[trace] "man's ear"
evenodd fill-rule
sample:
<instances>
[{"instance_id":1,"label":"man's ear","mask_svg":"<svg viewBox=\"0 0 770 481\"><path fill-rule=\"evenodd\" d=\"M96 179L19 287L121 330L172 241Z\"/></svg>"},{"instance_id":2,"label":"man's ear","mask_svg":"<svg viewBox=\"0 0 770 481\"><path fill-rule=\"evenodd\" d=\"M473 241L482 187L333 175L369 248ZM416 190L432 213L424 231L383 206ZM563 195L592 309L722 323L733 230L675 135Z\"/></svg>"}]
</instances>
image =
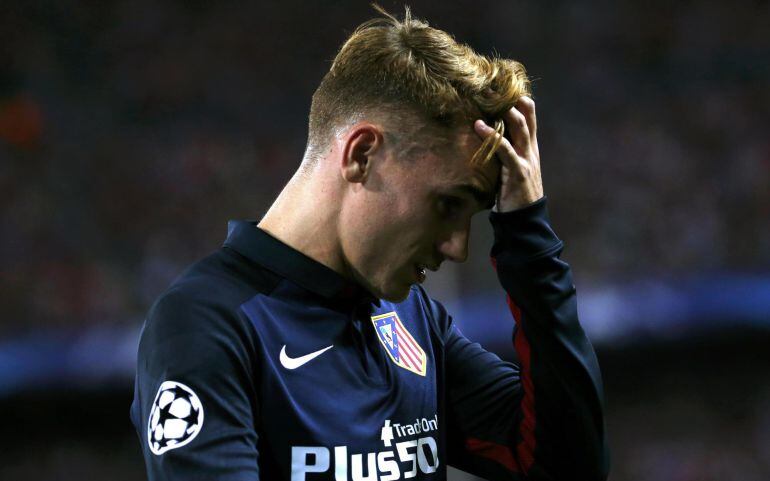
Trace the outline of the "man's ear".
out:
<instances>
[{"instance_id":1,"label":"man's ear","mask_svg":"<svg viewBox=\"0 0 770 481\"><path fill-rule=\"evenodd\" d=\"M372 159L375 153L382 149L383 145L383 134L381 129L377 126L367 122L363 122L355 125L350 129L345 137L345 142L342 154L341 167L341 171L343 178L349 182L361 183L365 181L371 170Z\"/></svg>"}]
</instances>

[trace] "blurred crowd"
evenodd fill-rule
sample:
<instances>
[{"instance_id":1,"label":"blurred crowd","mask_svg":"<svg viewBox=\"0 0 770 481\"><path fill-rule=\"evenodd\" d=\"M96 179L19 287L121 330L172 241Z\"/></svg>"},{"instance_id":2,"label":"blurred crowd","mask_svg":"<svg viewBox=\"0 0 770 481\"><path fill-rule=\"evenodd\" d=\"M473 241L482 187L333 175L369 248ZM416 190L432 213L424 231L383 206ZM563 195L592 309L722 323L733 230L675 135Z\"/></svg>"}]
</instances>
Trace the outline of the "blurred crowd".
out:
<instances>
[{"instance_id":1,"label":"blurred crowd","mask_svg":"<svg viewBox=\"0 0 770 481\"><path fill-rule=\"evenodd\" d=\"M304 151L309 100L339 46L356 25L375 14L366 2L229 2L111 0L100 2L3 0L0 4L0 232L0 341L42 331L139 325L153 299L190 263L217 248L225 237L228 218L259 218L294 171ZM581 286L643 277L675 279L695 274L726 273L768 274L770 267L770 6L766 1L591 1L421 2L410 2L415 14L479 50L521 60L533 77L545 187L554 224ZM720 354L703 345L692 358L675 347L667 359L657 353L601 358L608 394L608 425L613 454L612 480L758 480L770 477L768 357L750 357L767 349L741 341ZM98 394L28 393L1 406L10 422L0 444L0 479L143 479L138 443L127 420L129 394L122 392ZM460 277L473 280L489 263L469 262L459 267ZM380 1L390 11L402 15L402 3Z\"/></svg>"},{"instance_id":2,"label":"blurred crowd","mask_svg":"<svg viewBox=\"0 0 770 481\"><path fill-rule=\"evenodd\" d=\"M259 218L295 169L304 150L309 99L345 36L375 12L364 2L158 2L147 0L32 2L8 0L0 8L0 300L4 313L0 336L47 327L139 322L154 298L187 264L220 246L229 218ZM702 271L767 271L770 266L770 41L768 2L494 2L481 7L469 0L446 5L412 1L414 13L484 52L521 59L533 77L546 191L557 231L567 242L566 256L583 279L601 281L639 276L680 276ZM402 14L400 4L381 2L386 8Z\"/></svg>"}]
</instances>

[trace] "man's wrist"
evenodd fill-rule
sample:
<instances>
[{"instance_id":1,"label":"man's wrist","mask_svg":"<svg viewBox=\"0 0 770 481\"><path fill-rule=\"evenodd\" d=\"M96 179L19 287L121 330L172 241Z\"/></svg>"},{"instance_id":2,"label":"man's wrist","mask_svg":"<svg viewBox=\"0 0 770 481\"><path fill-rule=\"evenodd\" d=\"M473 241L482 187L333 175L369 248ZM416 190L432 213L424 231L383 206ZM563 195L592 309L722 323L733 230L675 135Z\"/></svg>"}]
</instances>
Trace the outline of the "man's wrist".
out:
<instances>
[{"instance_id":1,"label":"man's wrist","mask_svg":"<svg viewBox=\"0 0 770 481\"><path fill-rule=\"evenodd\" d=\"M537 203L544 200L545 196L543 195L537 199L529 202L523 201L516 203L502 201L499 199L492 208L492 212L505 213L519 210L524 209Z\"/></svg>"},{"instance_id":2,"label":"man's wrist","mask_svg":"<svg viewBox=\"0 0 770 481\"><path fill-rule=\"evenodd\" d=\"M551 227L547 209L547 196L543 197L532 203L518 209L506 212L490 212L489 218L494 232L494 244L490 255L496 258L505 251L506 260L518 263L539 256L545 252L561 247L562 243Z\"/></svg>"}]
</instances>

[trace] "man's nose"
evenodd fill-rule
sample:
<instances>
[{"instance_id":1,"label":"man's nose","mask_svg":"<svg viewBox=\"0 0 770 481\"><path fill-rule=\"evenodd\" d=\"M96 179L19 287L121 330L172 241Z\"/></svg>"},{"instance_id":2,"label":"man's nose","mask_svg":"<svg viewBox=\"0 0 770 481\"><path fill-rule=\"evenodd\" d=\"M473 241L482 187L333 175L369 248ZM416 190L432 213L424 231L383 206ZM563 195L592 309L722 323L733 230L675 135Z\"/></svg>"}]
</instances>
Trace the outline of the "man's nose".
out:
<instances>
[{"instance_id":1,"label":"man's nose","mask_svg":"<svg viewBox=\"0 0 770 481\"><path fill-rule=\"evenodd\" d=\"M463 262L467 260L468 252L469 228L454 230L448 237L440 241L438 248L440 253L446 258L455 262Z\"/></svg>"}]
</instances>

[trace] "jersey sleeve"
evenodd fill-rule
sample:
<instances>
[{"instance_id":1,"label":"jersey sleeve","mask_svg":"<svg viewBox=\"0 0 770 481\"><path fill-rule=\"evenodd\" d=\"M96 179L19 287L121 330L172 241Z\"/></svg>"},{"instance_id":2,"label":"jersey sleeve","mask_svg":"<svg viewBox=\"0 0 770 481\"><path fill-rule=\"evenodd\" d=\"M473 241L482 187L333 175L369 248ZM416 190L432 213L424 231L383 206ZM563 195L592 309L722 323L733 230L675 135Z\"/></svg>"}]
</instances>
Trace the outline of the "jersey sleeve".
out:
<instances>
[{"instance_id":1,"label":"jersey sleeve","mask_svg":"<svg viewBox=\"0 0 770 481\"><path fill-rule=\"evenodd\" d=\"M560 480L564 479L603 480L608 476L609 456L605 438L602 381L595 353L578 320L575 289L568 264L558 258L564 246L550 227L544 199L513 212L489 214L495 235L491 256L514 320L513 341L518 358L517 364L502 361L499 357L465 338L441 305L431 300L433 315L443 329L447 378L446 394L449 464L487 479L532 480Z\"/></svg>"},{"instance_id":2,"label":"jersey sleeve","mask_svg":"<svg viewBox=\"0 0 770 481\"><path fill-rule=\"evenodd\" d=\"M246 325L225 309L210 305L179 290L172 290L159 299L149 313L140 340L134 399L131 410L131 418L138 432L150 481L197 480L254 481L259 480L257 442L254 420L257 399L253 391L252 364L247 347L250 334Z\"/></svg>"}]
</instances>

